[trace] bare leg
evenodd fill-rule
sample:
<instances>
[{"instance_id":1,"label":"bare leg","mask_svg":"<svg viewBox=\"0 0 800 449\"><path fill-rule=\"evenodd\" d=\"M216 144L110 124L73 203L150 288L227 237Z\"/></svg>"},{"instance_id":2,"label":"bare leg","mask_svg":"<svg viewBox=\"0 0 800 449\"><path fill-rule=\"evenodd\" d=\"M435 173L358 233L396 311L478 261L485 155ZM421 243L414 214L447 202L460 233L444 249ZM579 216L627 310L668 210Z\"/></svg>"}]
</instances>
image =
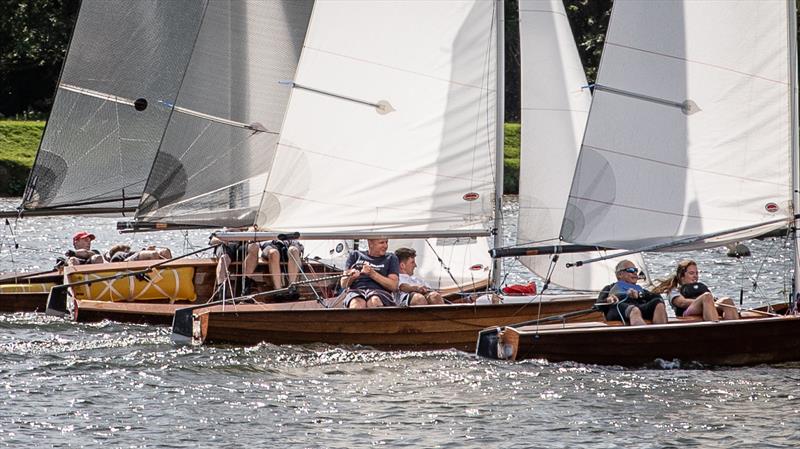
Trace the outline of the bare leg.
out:
<instances>
[{"instance_id":1,"label":"bare leg","mask_svg":"<svg viewBox=\"0 0 800 449\"><path fill-rule=\"evenodd\" d=\"M631 326L645 325L646 323L642 317L641 312L637 307L631 307L629 314L629 321Z\"/></svg>"},{"instance_id":2,"label":"bare leg","mask_svg":"<svg viewBox=\"0 0 800 449\"><path fill-rule=\"evenodd\" d=\"M348 303L348 308L351 309L360 309L367 308L367 304L365 300L364 299L360 297L356 297L356 298L351 299L349 305Z\"/></svg>"},{"instance_id":3,"label":"bare leg","mask_svg":"<svg viewBox=\"0 0 800 449\"><path fill-rule=\"evenodd\" d=\"M430 292L427 296L427 300L428 304L441 304L445 303L440 293L433 291L435 292Z\"/></svg>"},{"instance_id":4,"label":"bare leg","mask_svg":"<svg viewBox=\"0 0 800 449\"><path fill-rule=\"evenodd\" d=\"M426 302L425 296L419 293L412 293L411 296L409 303L409 306L427 305L427 300Z\"/></svg>"},{"instance_id":5,"label":"bare leg","mask_svg":"<svg viewBox=\"0 0 800 449\"><path fill-rule=\"evenodd\" d=\"M702 313L704 321L711 321L715 322L719 321L719 314L717 313L716 306L713 296L708 291L699 296L695 301L701 302L702 306Z\"/></svg>"},{"instance_id":6,"label":"bare leg","mask_svg":"<svg viewBox=\"0 0 800 449\"><path fill-rule=\"evenodd\" d=\"M654 324L666 324L668 321L665 304L660 303L656 306L652 320Z\"/></svg>"},{"instance_id":7,"label":"bare leg","mask_svg":"<svg viewBox=\"0 0 800 449\"><path fill-rule=\"evenodd\" d=\"M732 299L727 297L718 300L716 303L722 311L722 320L735 320L741 318Z\"/></svg>"},{"instance_id":8,"label":"bare leg","mask_svg":"<svg viewBox=\"0 0 800 449\"><path fill-rule=\"evenodd\" d=\"M247 245L247 251L245 256L244 263L242 270L245 277L252 279L254 274L257 267L260 247L255 243L251 243Z\"/></svg>"},{"instance_id":9,"label":"bare leg","mask_svg":"<svg viewBox=\"0 0 800 449\"><path fill-rule=\"evenodd\" d=\"M367 300L367 304L366 304L368 308L374 308L383 307L383 303L380 297L378 296L372 296Z\"/></svg>"},{"instance_id":10,"label":"bare leg","mask_svg":"<svg viewBox=\"0 0 800 449\"><path fill-rule=\"evenodd\" d=\"M273 248L269 248L262 252L262 256L267 260L270 276L273 284L273 289L278 289L282 287L282 278L280 270L280 258L279 251Z\"/></svg>"},{"instance_id":11,"label":"bare leg","mask_svg":"<svg viewBox=\"0 0 800 449\"><path fill-rule=\"evenodd\" d=\"M287 271L288 275L289 283L294 283L297 279L299 274L299 270L298 263L301 257L299 249L296 247L292 246L288 248L288 258Z\"/></svg>"},{"instance_id":12,"label":"bare leg","mask_svg":"<svg viewBox=\"0 0 800 449\"><path fill-rule=\"evenodd\" d=\"M216 274L217 278L216 281L217 285L225 283L228 279L229 267L231 263L230 257L226 254L222 254L219 258L217 264Z\"/></svg>"}]
</instances>

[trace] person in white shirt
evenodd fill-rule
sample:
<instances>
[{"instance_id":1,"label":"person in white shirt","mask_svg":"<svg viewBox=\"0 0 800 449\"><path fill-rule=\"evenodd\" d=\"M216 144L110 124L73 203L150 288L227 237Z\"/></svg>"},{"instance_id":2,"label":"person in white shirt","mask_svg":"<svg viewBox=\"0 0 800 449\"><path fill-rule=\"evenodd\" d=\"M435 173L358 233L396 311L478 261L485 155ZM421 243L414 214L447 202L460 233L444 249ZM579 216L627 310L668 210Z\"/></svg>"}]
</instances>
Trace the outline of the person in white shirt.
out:
<instances>
[{"instance_id":1,"label":"person in white shirt","mask_svg":"<svg viewBox=\"0 0 800 449\"><path fill-rule=\"evenodd\" d=\"M443 304L444 301L441 294L433 289L426 281L413 275L416 267L416 250L409 248L399 248L394 252L399 261L400 269L398 290L395 294L395 299L398 306L407 306L437 304Z\"/></svg>"}]
</instances>

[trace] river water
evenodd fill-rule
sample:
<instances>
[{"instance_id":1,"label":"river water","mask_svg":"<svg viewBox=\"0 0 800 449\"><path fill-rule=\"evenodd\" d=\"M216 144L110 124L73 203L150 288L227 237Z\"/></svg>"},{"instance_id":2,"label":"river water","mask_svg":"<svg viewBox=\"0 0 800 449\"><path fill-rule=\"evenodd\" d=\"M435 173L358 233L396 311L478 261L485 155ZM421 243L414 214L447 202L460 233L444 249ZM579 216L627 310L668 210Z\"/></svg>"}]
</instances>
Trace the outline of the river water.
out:
<instances>
[{"instance_id":1,"label":"river water","mask_svg":"<svg viewBox=\"0 0 800 449\"><path fill-rule=\"evenodd\" d=\"M730 369L678 366L668 363L636 369L538 361L511 363L485 360L457 351L411 352L379 352L367 348L320 346L191 347L171 345L167 328L110 323L78 324L34 314L0 314L0 446L15 447L377 447L527 448L532 447L646 448L683 447L759 448L800 447L800 364ZM0 232L0 272L49 269L76 229L87 229L106 242L124 240L137 246L146 242L169 245L175 253L205 246L207 232L146 234L119 236L114 230L114 219L90 217L54 217L13 221ZM788 254L781 238L750 243L754 256L737 262L718 249L682 255L646 254L652 275L664 276L676 258L689 255L700 261L704 279L718 291L737 297L743 286L746 306L779 296L790 280ZM508 261L511 282L530 279L517 264ZM10 209L19 203L14 199L0 199L0 209ZM515 199L509 198L507 210L510 223L515 213Z\"/></svg>"}]
</instances>

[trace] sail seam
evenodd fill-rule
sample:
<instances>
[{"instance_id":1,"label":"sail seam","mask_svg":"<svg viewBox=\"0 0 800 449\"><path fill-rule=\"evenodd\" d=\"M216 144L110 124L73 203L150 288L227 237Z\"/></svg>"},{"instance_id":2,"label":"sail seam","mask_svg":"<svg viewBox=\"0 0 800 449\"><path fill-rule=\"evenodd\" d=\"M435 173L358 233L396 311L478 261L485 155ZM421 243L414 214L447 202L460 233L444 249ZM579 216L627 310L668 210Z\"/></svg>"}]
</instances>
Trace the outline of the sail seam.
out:
<instances>
[{"instance_id":1,"label":"sail seam","mask_svg":"<svg viewBox=\"0 0 800 449\"><path fill-rule=\"evenodd\" d=\"M649 162L661 165L685 169L690 172L697 172L715 175L728 178L779 186L785 186L785 183L773 182L767 180L744 177L728 174L707 169L703 169L695 167L662 161L654 159L631 155L626 153L584 144L583 147L599 151Z\"/></svg>"},{"instance_id":2,"label":"sail seam","mask_svg":"<svg viewBox=\"0 0 800 449\"><path fill-rule=\"evenodd\" d=\"M381 63L338 53L306 46L304 49L348 59L394 70L401 72L412 74L446 83L450 85L456 85L473 88L480 90L493 91L496 89L492 89L485 86L475 85L458 81L445 79L427 74Z\"/></svg>"},{"instance_id":3,"label":"sail seam","mask_svg":"<svg viewBox=\"0 0 800 449\"><path fill-rule=\"evenodd\" d=\"M786 81L777 80L758 75L745 72L716 64L708 63L683 57L676 56L668 54L620 44L607 41L606 44L620 48L663 57L676 60L718 69L746 76L752 78L759 79L773 83L784 85L789 85Z\"/></svg>"}]
</instances>

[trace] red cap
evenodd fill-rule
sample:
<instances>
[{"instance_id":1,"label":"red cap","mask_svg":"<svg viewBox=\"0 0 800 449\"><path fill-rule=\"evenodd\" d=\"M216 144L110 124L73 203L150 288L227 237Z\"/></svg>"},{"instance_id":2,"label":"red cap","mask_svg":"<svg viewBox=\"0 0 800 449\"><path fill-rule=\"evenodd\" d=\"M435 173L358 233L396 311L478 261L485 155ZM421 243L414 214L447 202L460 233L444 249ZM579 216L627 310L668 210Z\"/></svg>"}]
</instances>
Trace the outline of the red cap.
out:
<instances>
[{"instance_id":1,"label":"red cap","mask_svg":"<svg viewBox=\"0 0 800 449\"><path fill-rule=\"evenodd\" d=\"M81 231L73 235L73 242L78 241L76 240L82 239L87 237L91 239L89 240L93 240L96 238L93 234L83 231Z\"/></svg>"}]
</instances>

